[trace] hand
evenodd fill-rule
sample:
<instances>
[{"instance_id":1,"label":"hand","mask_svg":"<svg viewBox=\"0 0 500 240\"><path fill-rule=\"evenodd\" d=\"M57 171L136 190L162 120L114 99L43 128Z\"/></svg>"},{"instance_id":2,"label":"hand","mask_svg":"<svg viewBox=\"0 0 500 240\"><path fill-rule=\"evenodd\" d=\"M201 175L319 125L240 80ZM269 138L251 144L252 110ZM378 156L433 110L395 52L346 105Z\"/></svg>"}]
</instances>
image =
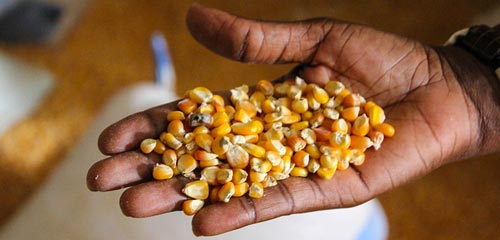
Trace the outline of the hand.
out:
<instances>
[{"instance_id":1,"label":"hand","mask_svg":"<svg viewBox=\"0 0 500 240\"><path fill-rule=\"evenodd\" d=\"M319 19L287 23L260 22L236 17L221 11L194 5L189 11L187 18L188 27L197 40L216 53L242 62L261 63L297 63L301 65L289 74L298 74L309 82L322 85L331 79L341 80L349 88L384 107L388 122L395 126L397 135L385 141L379 151L367 150L367 159L362 166L349 168L336 174L330 181L314 176L307 178L290 178L279 182L278 186L266 189L264 198L258 199L246 197L234 198L228 203L213 204L205 207L193 218L193 232L198 235L215 235L258 222L289 214L335 208L354 206L425 174L445 163L479 153L482 136L480 129L481 116L475 104L461 86L447 60L434 49L416 41L362 26L330 19ZM150 137L156 137L165 129L167 112L175 108L175 102L132 115L108 127L100 136L99 145L101 152L112 156L93 165L89 171L87 180L89 189L96 191L105 191L132 186L124 192L120 200L120 205L125 215L136 217L145 217L179 210L186 197L180 192L187 179L176 178L165 181L151 181L151 170L154 164L160 160L154 154L146 156L136 150L141 140Z\"/></svg>"}]
</instances>

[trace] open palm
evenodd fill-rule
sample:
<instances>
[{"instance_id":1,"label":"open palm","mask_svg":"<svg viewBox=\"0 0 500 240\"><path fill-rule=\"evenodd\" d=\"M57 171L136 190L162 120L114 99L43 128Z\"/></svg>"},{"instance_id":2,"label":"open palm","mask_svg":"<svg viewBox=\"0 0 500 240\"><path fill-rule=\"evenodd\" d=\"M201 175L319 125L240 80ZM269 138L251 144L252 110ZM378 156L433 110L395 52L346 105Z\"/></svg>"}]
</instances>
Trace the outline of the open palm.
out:
<instances>
[{"instance_id":1,"label":"open palm","mask_svg":"<svg viewBox=\"0 0 500 240\"><path fill-rule=\"evenodd\" d=\"M214 235L265 220L288 214L357 205L426 173L464 154L478 137L478 116L447 63L433 48L412 40L366 27L328 19L318 19L289 23L270 23L242 19L214 9L194 5L189 11L187 19L188 26L195 38L210 49L221 55L244 62L261 63L296 63L301 64L289 74L298 74L307 81L321 85L332 79L339 80L352 90L386 108L387 121L395 126L397 133L392 139L386 139L380 151L368 150L366 162L362 166L352 167L337 173L332 180L324 180L316 176L305 178L289 178L280 182L276 187L268 188L264 197L259 199L252 199L248 197L233 198L229 203L212 204L202 209L193 219L193 232L202 235ZM102 152L113 156L95 163L88 172L88 185L91 190L106 191L128 186L133 186L124 192L120 200L121 207L126 216L145 217L181 209L181 202L187 198L180 191L187 180L180 177L165 181L151 181L151 170L155 162L160 161L154 155L146 156L136 150L141 140L150 137L156 137L166 128L165 115L176 106L174 102L129 116L106 129L99 138L99 146Z\"/></svg>"}]
</instances>

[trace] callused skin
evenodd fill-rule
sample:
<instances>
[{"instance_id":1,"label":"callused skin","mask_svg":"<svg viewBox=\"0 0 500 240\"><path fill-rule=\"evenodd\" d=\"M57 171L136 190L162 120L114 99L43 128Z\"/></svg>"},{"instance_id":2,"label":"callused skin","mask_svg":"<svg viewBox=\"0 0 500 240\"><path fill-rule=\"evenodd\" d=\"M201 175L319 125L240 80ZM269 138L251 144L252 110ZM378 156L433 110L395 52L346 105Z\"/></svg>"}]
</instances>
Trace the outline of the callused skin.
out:
<instances>
[{"instance_id":1,"label":"callused skin","mask_svg":"<svg viewBox=\"0 0 500 240\"><path fill-rule=\"evenodd\" d=\"M281 78L299 75L309 82L323 85L330 79L342 81L347 87L384 107L388 121L395 126L397 133L393 138L386 140L379 151L368 150L365 164L337 173L332 180L324 180L314 176L307 178L290 178L279 182L278 186L267 189L264 197L257 199L247 197L233 198L229 202L210 205L202 209L193 219L193 232L197 235L215 235L284 215L317 210L354 206L416 178L420 177L451 161L496 151L500 148L497 142L500 116L498 86L491 71L463 50L451 47L437 49L407 38L375 30L371 28L330 19L318 19L286 23L262 22L240 18L218 10L192 5L187 16L187 25L195 39L216 53L235 60L251 63L298 63L297 67ZM142 138L156 138L166 127L165 115L176 107L176 103L171 103L129 116L104 130L99 139L99 147L102 152L112 156L97 163L89 169L87 181L89 189L96 191L107 191L126 186L132 186L122 194L120 205L125 215L135 217L145 217L179 210L186 197L180 191L187 181L183 178L175 178L164 181L151 181L151 168L159 159L136 152Z\"/></svg>"}]
</instances>

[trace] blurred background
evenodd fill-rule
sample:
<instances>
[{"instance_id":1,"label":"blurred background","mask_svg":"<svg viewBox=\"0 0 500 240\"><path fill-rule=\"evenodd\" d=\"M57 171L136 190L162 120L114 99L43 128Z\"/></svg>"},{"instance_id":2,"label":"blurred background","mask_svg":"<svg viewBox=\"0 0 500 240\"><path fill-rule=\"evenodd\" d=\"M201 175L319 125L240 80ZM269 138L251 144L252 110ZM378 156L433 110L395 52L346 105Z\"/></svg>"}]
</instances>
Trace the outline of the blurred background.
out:
<instances>
[{"instance_id":1,"label":"blurred background","mask_svg":"<svg viewBox=\"0 0 500 240\"><path fill-rule=\"evenodd\" d=\"M179 95L196 86L202 85L214 90L221 90L240 85L253 83L260 79L273 79L287 72L293 65L268 66L236 63L218 56L199 45L190 35L185 25L186 12L192 1L144 0L97 1L91 0L80 1L62 0L34 1L46 7L40 21L36 19L13 18L34 9L25 6L14 11L2 11L20 3L14 0L5 0L0 5L0 55L40 70L51 80L35 106L0 135L0 229L23 205L58 165L99 113L106 100L125 87L135 83L154 79L154 61L150 44L151 34L157 30L167 37L178 81L173 87ZM497 230L500 226L500 161L500 153L447 165L420 179L379 197L389 220L389 239L498 239ZM433 45L441 45L454 32L478 21L488 21L500 17L498 1L491 0L473 1L460 0L382 1L301 1L297 0L279 1L242 1L198 0L201 4L225 10L245 17L272 20L296 20L324 16L365 24L383 30L411 37ZM14 111L18 108L18 102L3 102Z\"/></svg>"}]
</instances>

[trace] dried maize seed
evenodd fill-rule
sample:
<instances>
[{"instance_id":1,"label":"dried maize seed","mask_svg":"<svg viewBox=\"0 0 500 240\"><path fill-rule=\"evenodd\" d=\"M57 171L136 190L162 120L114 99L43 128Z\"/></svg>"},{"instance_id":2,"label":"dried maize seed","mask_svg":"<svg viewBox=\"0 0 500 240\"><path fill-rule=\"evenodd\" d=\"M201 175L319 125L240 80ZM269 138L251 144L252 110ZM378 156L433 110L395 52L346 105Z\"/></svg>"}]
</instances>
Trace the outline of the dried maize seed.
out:
<instances>
[{"instance_id":1,"label":"dried maize seed","mask_svg":"<svg viewBox=\"0 0 500 240\"><path fill-rule=\"evenodd\" d=\"M196 143L197 142L192 141L190 142L186 144L185 143L186 152L192 154L199 148Z\"/></svg>"},{"instance_id":2,"label":"dried maize seed","mask_svg":"<svg viewBox=\"0 0 500 240\"><path fill-rule=\"evenodd\" d=\"M323 104L323 107L326 108L334 108L336 107L335 102L335 97L330 97L327 103Z\"/></svg>"},{"instance_id":3,"label":"dried maize seed","mask_svg":"<svg viewBox=\"0 0 500 240\"><path fill-rule=\"evenodd\" d=\"M197 106L196 102L195 102L190 99L186 98L178 102L177 106L184 114L188 114L195 111L197 107Z\"/></svg>"},{"instance_id":4,"label":"dried maize seed","mask_svg":"<svg viewBox=\"0 0 500 240\"><path fill-rule=\"evenodd\" d=\"M171 133L166 133L164 136L164 141L163 141L166 145L175 150L178 150L183 145L181 141L180 141Z\"/></svg>"},{"instance_id":5,"label":"dried maize seed","mask_svg":"<svg viewBox=\"0 0 500 240\"><path fill-rule=\"evenodd\" d=\"M301 114L301 120L305 121L309 121L312 118L313 114L311 111L307 111Z\"/></svg>"},{"instance_id":6,"label":"dried maize seed","mask_svg":"<svg viewBox=\"0 0 500 240\"><path fill-rule=\"evenodd\" d=\"M314 98L318 103L323 104L327 103L329 99L328 93L323 89L317 86L314 86L312 89L312 91Z\"/></svg>"},{"instance_id":7,"label":"dried maize seed","mask_svg":"<svg viewBox=\"0 0 500 240\"><path fill-rule=\"evenodd\" d=\"M225 105L225 102L223 97L219 95L216 94L215 93L209 101L209 103L213 104L217 112L220 112L226 110L224 109Z\"/></svg>"},{"instance_id":8,"label":"dried maize seed","mask_svg":"<svg viewBox=\"0 0 500 240\"><path fill-rule=\"evenodd\" d=\"M291 176L298 177L307 177L309 172L308 171L305 167L295 167L291 170L290 174Z\"/></svg>"},{"instance_id":9,"label":"dried maize seed","mask_svg":"<svg viewBox=\"0 0 500 240\"><path fill-rule=\"evenodd\" d=\"M351 93L344 97L343 102L342 102L344 106L349 107L359 106L361 103L361 99L359 94L355 94Z\"/></svg>"},{"instance_id":10,"label":"dried maize seed","mask_svg":"<svg viewBox=\"0 0 500 240\"><path fill-rule=\"evenodd\" d=\"M343 111L341 113L342 118L343 118L347 121L353 122L358 117L360 109L360 107L350 107L343 109Z\"/></svg>"},{"instance_id":11,"label":"dried maize seed","mask_svg":"<svg viewBox=\"0 0 500 240\"><path fill-rule=\"evenodd\" d=\"M227 136L229 137L232 144L235 144L242 145L246 143L246 138L244 136L240 135L228 134Z\"/></svg>"},{"instance_id":12,"label":"dried maize seed","mask_svg":"<svg viewBox=\"0 0 500 240\"><path fill-rule=\"evenodd\" d=\"M257 166L253 169L259 172L267 173L268 172L273 168L272 163L266 160L262 160L262 162L261 164L257 164Z\"/></svg>"},{"instance_id":13,"label":"dried maize seed","mask_svg":"<svg viewBox=\"0 0 500 240\"><path fill-rule=\"evenodd\" d=\"M219 169L216 173L216 178L218 183L220 184L224 184L231 181L233 178L233 170L231 169Z\"/></svg>"},{"instance_id":14,"label":"dried maize seed","mask_svg":"<svg viewBox=\"0 0 500 240\"><path fill-rule=\"evenodd\" d=\"M271 113L276 111L276 106L273 101L272 99L265 99L262 104L262 112L265 113Z\"/></svg>"},{"instance_id":15,"label":"dried maize seed","mask_svg":"<svg viewBox=\"0 0 500 240\"><path fill-rule=\"evenodd\" d=\"M241 146L237 145L231 145L227 151L226 153L227 161L231 167L236 168L244 168L248 165L249 161L249 155Z\"/></svg>"},{"instance_id":16,"label":"dried maize seed","mask_svg":"<svg viewBox=\"0 0 500 240\"><path fill-rule=\"evenodd\" d=\"M254 156L258 158L261 158L265 156L266 152L265 148L261 146L254 144L246 143L241 145L249 154Z\"/></svg>"},{"instance_id":17,"label":"dried maize seed","mask_svg":"<svg viewBox=\"0 0 500 240\"><path fill-rule=\"evenodd\" d=\"M205 134L210 133L210 131L207 126L199 126L197 127L191 132L195 135L201 134Z\"/></svg>"},{"instance_id":18,"label":"dried maize seed","mask_svg":"<svg viewBox=\"0 0 500 240\"><path fill-rule=\"evenodd\" d=\"M146 154L150 153L155 149L157 142L155 139L154 139L149 138L145 139L141 142L140 147L141 151Z\"/></svg>"},{"instance_id":19,"label":"dried maize seed","mask_svg":"<svg viewBox=\"0 0 500 240\"><path fill-rule=\"evenodd\" d=\"M350 90L349 90L346 88L341 91L340 92L337 96L337 97L342 99L342 102L344 98L350 94L351 94Z\"/></svg>"},{"instance_id":20,"label":"dried maize seed","mask_svg":"<svg viewBox=\"0 0 500 240\"><path fill-rule=\"evenodd\" d=\"M166 149L162 156L162 162L167 165L173 168L175 168L177 164L177 156L174 150L170 149Z\"/></svg>"},{"instance_id":21,"label":"dried maize seed","mask_svg":"<svg viewBox=\"0 0 500 240\"><path fill-rule=\"evenodd\" d=\"M281 157L277 151L266 151L265 155L265 159L270 162L272 166L278 166L282 161Z\"/></svg>"},{"instance_id":22,"label":"dried maize seed","mask_svg":"<svg viewBox=\"0 0 500 240\"><path fill-rule=\"evenodd\" d=\"M372 101L367 101L363 106L364 112L367 113L371 107L372 107L376 105L377 104Z\"/></svg>"},{"instance_id":23,"label":"dried maize seed","mask_svg":"<svg viewBox=\"0 0 500 240\"><path fill-rule=\"evenodd\" d=\"M154 168L153 169L153 178L157 180L164 180L172 178L174 173L172 168L164 164L156 164Z\"/></svg>"},{"instance_id":24,"label":"dried maize seed","mask_svg":"<svg viewBox=\"0 0 500 240\"><path fill-rule=\"evenodd\" d=\"M248 174L244 169L238 168L234 168L233 171L233 175L232 182L237 185L238 184L242 184L240 183L246 182L247 178L248 178Z\"/></svg>"},{"instance_id":25,"label":"dried maize seed","mask_svg":"<svg viewBox=\"0 0 500 240\"><path fill-rule=\"evenodd\" d=\"M316 173L318 176L324 179L326 179L328 180L332 178L336 171L336 168L324 168L322 167L318 169Z\"/></svg>"},{"instance_id":26,"label":"dried maize seed","mask_svg":"<svg viewBox=\"0 0 500 240\"><path fill-rule=\"evenodd\" d=\"M289 87L289 84L287 83L276 83L274 87L274 96L279 97L283 97L287 95Z\"/></svg>"},{"instance_id":27,"label":"dried maize seed","mask_svg":"<svg viewBox=\"0 0 500 240\"><path fill-rule=\"evenodd\" d=\"M354 164L355 166L359 166L363 164L365 160L365 155L363 151L359 149L351 149L352 155L352 157L350 163Z\"/></svg>"},{"instance_id":28,"label":"dried maize seed","mask_svg":"<svg viewBox=\"0 0 500 240\"><path fill-rule=\"evenodd\" d=\"M205 181L210 185L214 186L218 184L218 177L217 179L218 174L217 174L220 169L220 168L216 166L212 166L210 167L206 167L202 169L200 179Z\"/></svg>"},{"instance_id":29,"label":"dried maize seed","mask_svg":"<svg viewBox=\"0 0 500 240\"><path fill-rule=\"evenodd\" d=\"M234 115L234 120L244 123L250 122L252 119L247 113L245 110L241 109L238 110L237 109Z\"/></svg>"},{"instance_id":30,"label":"dried maize seed","mask_svg":"<svg viewBox=\"0 0 500 240\"><path fill-rule=\"evenodd\" d=\"M204 200L208 198L209 194L209 186L207 182L203 180L195 180L197 181L190 182L186 184L182 190L183 193L187 196L195 199Z\"/></svg>"},{"instance_id":31,"label":"dried maize seed","mask_svg":"<svg viewBox=\"0 0 500 240\"><path fill-rule=\"evenodd\" d=\"M195 215L204 205L204 201L196 199L188 199L190 200L185 200L182 205L182 209L185 215L190 216Z\"/></svg>"},{"instance_id":32,"label":"dried maize seed","mask_svg":"<svg viewBox=\"0 0 500 240\"><path fill-rule=\"evenodd\" d=\"M277 179L270 175L267 175L262 182L261 182L264 188L276 186L277 184Z\"/></svg>"},{"instance_id":33,"label":"dried maize seed","mask_svg":"<svg viewBox=\"0 0 500 240\"><path fill-rule=\"evenodd\" d=\"M211 104L205 103L201 103L195 111L195 113L202 114L206 114L211 115L215 113L216 112L215 107Z\"/></svg>"},{"instance_id":34,"label":"dried maize seed","mask_svg":"<svg viewBox=\"0 0 500 240\"><path fill-rule=\"evenodd\" d=\"M347 149L350 145L351 141L350 139L350 135L341 133L339 132L333 132L333 133L330 138L329 141L332 146L344 149Z\"/></svg>"},{"instance_id":35,"label":"dried maize seed","mask_svg":"<svg viewBox=\"0 0 500 240\"><path fill-rule=\"evenodd\" d=\"M370 122L370 123L372 126L376 126L384 122L385 120L385 114L383 110L380 106L376 105L373 105L373 106L369 108L367 112Z\"/></svg>"},{"instance_id":36,"label":"dried maize seed","mask_svg":"<svg viewBox=\"0 0 500 240\"><path fill-rule=\"evenodd\" d=\"M285 174L280 171L271 171L267 174L272 177L279 181L282 180L283 180L289 177L289 175Z\"/></svg>"},{"instance_id":37,"label":"dried maize seed","mask_svg":"<svg viewBox=\"0 0 500 240\"><path fill-rule=\"evenodd\" d=\"M185 144L192 142L194 140L195 134L193 132L189 132L185 134L182 139L182 142Z\"/></svg>"},{"instance_id":38,"label":"dried maize seed","mask_svg":"<svg viewBox=\"0 0 500 240\"><path fill-rule=\"evenodd\" d=\"M284 155L285 156L287 156L292 157L294 153L293 149L291 147L287 146L285 146L286 151Z\"/></svg>"},{"instance_id":39,"label":"dried maize seed","mask_svg":"<svg viewBox=\"0 0 500 240\"><path fill-rule=\"evenodd\" d=\"M221 112L216 112L213 116L213 122L211 126L212 128L218 127L225 123L229 123L230 120L229 117L225 111L219 111Z\"/></svg>"},{"instance_id":40,"label":"dried maize seed","mask_svg":"<svg viewBox=\"0 0 500 240\"><path fill-rule=\"evenodd\" d=\"M319 159L321 155L321 151L320 153L319 149L316 144L308 144L304 150L309 154L310 158L315 159Z\"/></svg>"},{"instance_id":41,"label":"dried maize seed","mask_svg":"<svg viewBox=\"0 0 500 240\"><path fill-rule=\"evenodd\" d=\"M239 101L235 106L236 113L239 110L245 111L248 116L252 118L256 116L257 112L257 110L256 106L249 101L247 100L243 101Z\"/></svg>"},{"instance_id":42,"label":"dried maize seed","mask_svg":"<svg viewBox=\"0 0 500 240\"><path fill-rule=\"evenodd\" d=\"M338 81L332 81L334 80L330 81L325 85L325 89L329 95L330 96L334 96L338 95L341 91L345 89L345 85Z\"/></svg>"},{"instance_id":43,"label":"dried maize seed","mask_svg":"<svg viewBox=\"0 0 500 240\"><path fill-rule=\"evenodd\" d=\"M255 120L252 121L247 123L244 123L236 122L231 125L231 129L233 133L239 134L242 135L246 135L257 134L263 131L264 127L262 123L262 122Z\"/></svg>"},{"instance_id":44,"label":"dried maize seed","mask_svg":"<svg viewBox=\"0 0 500 240\"><path fill-rule=\"evenodd\" d=\"M210 202L213 203L219 202L218 191L220 190L220 186L214 186L210 191L209 196Z\"/></svg>"},{"instance_id":45,"label":"dried maize seed","mask_svg":"<svg viewBox=\"0 0 500 240\"><path fill-rule=\"evenodd\" d=\"M300 131L293 129L292 129L288 127L282 127L281 130L286 138L290 138L294 136L299 136L300 138Z\"/></svg>"},{"instance_id":46,"label":"dried maize seed","mask_svg":"<svg viewBox=\"0 0 500 240\"><path fill-rule=\"evenodd\" d=\"M156 144L153 150L155 153L159 154L163 154L166 149L166 147L158 138L156 141Z\"/></svg>"},{"instance_id":47,"label":"dried maize seed","mask_svg":"<svg viewBox=\"0 0 500 240\"><path fill-rule=\"evenodd\" d=\"M309 106L308 107L308 102L306 98L300 98L298 99L294 99L292 102L291 107L294 112L299 113L301 114L306 112L307 111Z\"/></svg>"},{"instance_id":48,"label":"dried maize seed","mask_svg":"<svg viewBox=\"0 0 500 240\"><path fill-rule=\"evenodd\" d=\"M323 111L323 115L327 118L333 120L335 120L339 118L340 114L338 111L332 108L325 108Z\"/></svg>"},{"instance_id":49,"label":"dried maize seed","mask_svg":"<svg viewBox=\"0 0 500 240\"><path fill-rule=\"evenodd\" d=\"M252 170L250 170L249 174L249 178L250 182L262 182L267 175L267 173L263 173Z\"/></svg>"},{"instance_id":50,"label":"dried maize seed","mask_svg":"<svg viewBox=\"0 0 500 240\"><path fill-rule=\"evenodd\" d=\"M232 106L228 105L224 107L225 111L229 117L230 121L231 120L234 118L234 114L236 111L236 109Z\"/></svg>"},{"instance_id":51,"label":"dried maize seed","mask_svg":"<svg viewBox=\"0 0 500 240\"><path fill-rule=\"evenodd\" d=\"M226 136L217 136L212 143L212 152L220 156L221 156L227 152L230 146L230 139Z\"/></svg>"},{"instance_id":52,"label":"dried maize seed","mask_svg":"<svg viewBox=\"0 0 500 240\"><path fill-rule=\"evenodd\" d=\"M235 190L233 196L235 197L239 197L243 196L248 192L249 188L249 184L247 182L243 182L243 183L233 185Z\"/></svg>"},{"instance_id":53,"label":"dried maize seed","mask_svg":"<svg viewBox=\"0 0 500 240\"><path fill-rule=\"evenodd\" d=\"M366 149L374 145L372 141L369 137L363 136L363 137L352 135L350 136L351 140L350 148L360 149L364 151Z\"/></svg>"},{"instance_id":54,"label":"dried maize seed","mask_svg":"<svg viewBox=\"0 0 500 240\"><path fill-rule=\"evenodd\" d=\"M274 87L270 81L266 80L261 80L257 82L256 86L256 90L261 92L265 95L268 96L272 96L274 92Z\"/></svg>"},{"instance_id":55,"label":"dried maize seed","mask_svg":"<svg viewBox=\"0 0 500 240\"><path fill-rule=\"evenodd\" d=\"M310 125L312 128L316 128L320 126L323 122L325 118L324 114L321 112L315 112L311 118L309 120Z\"/></svg>"},{"instance_id":56,"label":"dried maize seed","mask_svg":"<svg viewBox=\"0 0 500 240\"><path fill-rule=\"evenodd\" d=\"M197 168L198 164L197 162L192 155L188 154L183 154L185 155L180 156L178 160L177 167L181 173L188 173L192 172Z\"/></svg>"},{"instance_id":57,"label":"dried maize seed","mask_svg":"<svg viewBox=\"0 0 500 240\"><path fill-rule=\"evenodd\" d=\"M258 142L259 140L259 135L257 134L252 134L243 136L245 138L245 142L247 143L251 143L254 144Z\"/></svg>"},{"instance_id":58,"label":"dried maize seed","mask_svg":"<svg viewBox=\"0 0 500 240\"><path fill-rule=\"evenodd\" d=\"M231 132L231 127L229 123L224 123L217 127L212 129L210 133L215 138L219 136L223 136Z\"/></svg>"},{"instance_id":59,"label":"dried maize seed","mask_svg":"<svg viewBox=\"0 0 500 240\"><path fill-rule=\"evenodd\" d=\"M208 152L212 152L211 147L214 140L212 136L208 134L199 134L195 135L195 143L201 148Z\"/></svg>"},{"instance_id":60,"label":"dried maize seed","mask_svg":"<svg viewBox=\"0 0 500 240\"><path fill-rule=\"evenodd\" d=\"M339 157L340 157L341 151L341 149L337 147L335 147L328 145L321 145L319 148L320 152L323 154Z\"/></svg>"},{"instance_id":61,"label":"dried maize seed","mask_svg":"<svg viewBox=\"0 0 500 240\"><path fill-rule=\"evenodd\" d=\"M352 125L351 129L351 133L358 136L363 136L367 135L370 129L369 121L368 117L364 114L362 115L357 117L353 124Z\"/></svg>"},{"instance_id":62,"label":"dried maize seed","mask_svg":"<svg viewBox=\"0 0 500 240\"><path fill-rule=\"evenodd\" d=\"M312 130L315 132L317 140L318 141L322 142L329 141L330 137L331 136L333 132L331 130L321 127L317 127L319 128L313 128Z\"/></svg>"},{"instance_id":63,"label":"dried maize seed","mask_svg":"<svg viewBox=\"0 0 500 240\"><path fill-rule=\"evenodd\" d=\"M189 92L189 98L195 102L198 103L205 103L209 101L213 96L212 92L208 89L204 87L196 87Z\"/></svg>"},{"instance_id":64,"label":"dried maize seed","mask_svg":"<svg viewBox=\"0 0 500 240\"><path fill-rule=\"evenodd\" d=\"M389 137L390 137L394 136L395 132L395 128L391 125L387 123L382 123L378 125L375 125L374 128L375 130L380 132L384 134L384 136Z\"/></svg>"},{"instance_id":65,"label":"dried maize seed","mask_svg":"<svg viewBox=\"0 0 500 240\"><path fill-rule=\"evenodd\" d=\"M275 128L271 128L271 129L264 133L263 138L264 136L263 140L276 140L281 141L284 137L284 135L282 131L280 131Z\"/></svg>"},{"instance_id":66,"label":"dried maize seed","mask_svg":"<svg viewBox=\"0 0 500 240\"><path fill-rule=\"evenodd\" d=\"M297 135L292 135L294 136L290 136L287 140L287 146L288 146L295 152L301 151L301 150L305 148L307 144L306 141L299 136Z\"/></svg>"},{"instance_id":67,"label":"dried maize seed","mask_svg":"<svg viewBox=\"0 0 500 240\"><path fill-rule=\"evenodd\" d=\"M372 140L374 149L376 150L380 149L381 145L384 140L384 134L382 132L376 131L371 131L369 134L370 139Z\"/></svg>"},{"instance_id":68,"label":"dried maize seed","mask_svg":"<svg viewBox=\"0 0 500 240\"><path fill-rule=\"evenodd\" d=\"M349 169L349 162L344 159L340 159L338 162L337 169L338 170L342 171L347 169L348 167Z\"/></svg>"},{"instance_id":69,"label":"dried maize seed","mask_svg":"<svg viewBox=\"0 0 500 240\"><path fill-rule=\"evenodd\" d=\"M179 120L184 120L185 118L185 116L183 112L181 111L175 110L177 111L172 111L167 114L167 119L168 121Z\"/></svg>"},{"instance_id":70,"label":"dried maize seed","mask_svg":"<svg viewBox=\"0 0 500 240\"><path fill-rule=\"evenodd\" d=\"M316 136L315 132L312 129L308 128L304 128L302 131L301 129L300 136L303 140L304 139L307 144L312 144L316 142Z\"/></svg>"},{"instance_id":71,"label":"dried maize seed","mask_svg":"<svg viewBox=\"0 0 500 240\"><path fill-rule=\"evenodd\" d=\"M261 198L264 194L264 189L263 185L259 182L254 182L250 185L249 189L249 193L248 193L250 197L255 198Z\"/></svg>"},{"instance_id":72,"label":"dried maize seed","mask_svg":"<svg viewBox=\"0 0 500 240\"><path fill-rule=\"evenodd\" d=\"M202 161L206 161L211 160L217 158L218 155L214 153L208 152L205 150L203 150L199 149L195 151L193 155L196 160Z\"/></svg>"},{"instance_id":73,"label":"dried maize seed","mask_svg":"<svg viewBox=\"0 0 500 240\"><path fill-rule=\"evenodd\" d=\"M306 95L306 100L307 98L309 108L312 110L318 110L321 106L321 104L315 99L313 94L311 93L310 93Z\"/></svg>"},{"instance_id":74,"label":"dried maize seed","mask_svg":"<svg viewBox=\"0 0 500 240\"><path fill-rule=\"evenodd\" d=\"M266 97L263 93L259 91L255 91L250 97L250 101L255 107L258 113L261 113L262 111L262 104L266 98Z\"/></svg>"},{"instance_id":75,"label":"dried maize seed","mask_svg":"<svg viewBox=\"0 0 500 240\"><path fill-rule=\"evenodd\" d=\"M331 169L333 168L337 168L339 160L340 159L331 155L323 154L320 158L320 164L322 168L327 168Z\"/></svg>"},{"instance_id":76,"label":"dried maize seed","mask_svg":"<svg viewBox=\"0 0 500 240\"><path fill-rule=\"evenodd\" d=\"M284 124L291 124L299 122L301 119L301 118L300 114L294 112L289 115L285 115L281 118L281 122Z\"/></svg>"},{"instance_id":77,"label":"dried maize seed","mask_svg":"<svg viewBox=\"0 0 500 240\"><path fill-rule=\"evenodd\" d=\"M264 119L265 122L268 123L273 123L281 120L284 116L284 115L278 112L273 112L265 114Z\"/></svg>"},{"instance_id":78,"label":"dried maize seed","mask_svg":"<svg viewBox=\"0 0 500 240\"><path fill-rule=\"evenodd\" d=\"M199 166L202 168L210 167L211 166L217 166L221 164L220 160L216 158L215 159L207 160L203 160L199 161Z\"/></svg>"},{"instance_id":79,"label":"dried maize seed","mask_svg":"<svg viewBox=\"0 0 500 240\"><path fill-rule=\"evenodd\" d=\"M234 106L235 105L238 103L238 102L248 100L249 98L248 93L248 89L249 91L248 85L242 85L242 86L231 89L230 92L231 94L230 99Z\"/></svg>"},{"instance_id":80,"label":"dried maize seed","mask_svg":"<svg viewBox=\"0 0 500 240\"><path fill-rule=\"evenodd\" d=\"M211 115L210 114L200 113L193 113L188 115L189 121L189 126L192 127L204 126L208 127L212 125L213 121L213 119Z\"/></svg>"},{"instance_id":81,"label":"dried maize seed","mask_svg":"<svg viewBox=\"0 0 500 240\"><path fill-rule=\"evenodd\" d=\"M279 153L281 157L282 156L285 155L286 151L286 149L284 145L278 140L270 139L272 140L267 140L264 145L265 149L268 151L275 151Z\"/></svg>"},{"instance_id":82,"label":"dried maize seed","mask_svg":"<svg viewBox=\"0 0 500 240\"><path fill-rule=\"evenodd\" d=\"M287 96L288 98L293 100L301 98L302 95L302 91L299 86L294 85L290 85L290 86L288 90Z\"/></svg>"},{"instance_id":83,"label":"dried maize seed","mask_svg":"<svg viewBox=\"0 0 500 240\"><path fill-rule=\"evenodd\" d=\"M321 166L318 160L316 159L310 159L310 160L307 166L307 170L311 173L316 173L320 167Z\"/></svg>"},{"instance_id":84,"label":"dried maize seed","mask_svg":"<svg viewBox=\"0 0 500 240\"><path fill-rule=\"evenodd\" d=\"M183 137L186 133L183 122L180 120L173 120L171 121L170 121L167 128L167 132L172 133L174 136L179 137Z\"/></svg>"},{"instance_id":85,"label":"dried maize seed","mask_svg":"<svg viewBox=\"0 0 500 240\"><path fill-rule=\"evenodd\" d=\"M338 118L340 119L335 120L332 125L331 129L332 131L336 131L345 134L347 134L349 129L348 124L343 118Z\"/></svg>"},{"instance_id":86,"label":"dried maize seed","mask_svg":"<svg viewBox=\"0 0 500 240\"><path fill-rule=\"evenodd\" d=\"M308 164L310 159L310 155L305 151L301 150L299 151L298 151L292 156L292 160L298 168L299 167L306 167Z\"/></svg>"}]
</instances>

